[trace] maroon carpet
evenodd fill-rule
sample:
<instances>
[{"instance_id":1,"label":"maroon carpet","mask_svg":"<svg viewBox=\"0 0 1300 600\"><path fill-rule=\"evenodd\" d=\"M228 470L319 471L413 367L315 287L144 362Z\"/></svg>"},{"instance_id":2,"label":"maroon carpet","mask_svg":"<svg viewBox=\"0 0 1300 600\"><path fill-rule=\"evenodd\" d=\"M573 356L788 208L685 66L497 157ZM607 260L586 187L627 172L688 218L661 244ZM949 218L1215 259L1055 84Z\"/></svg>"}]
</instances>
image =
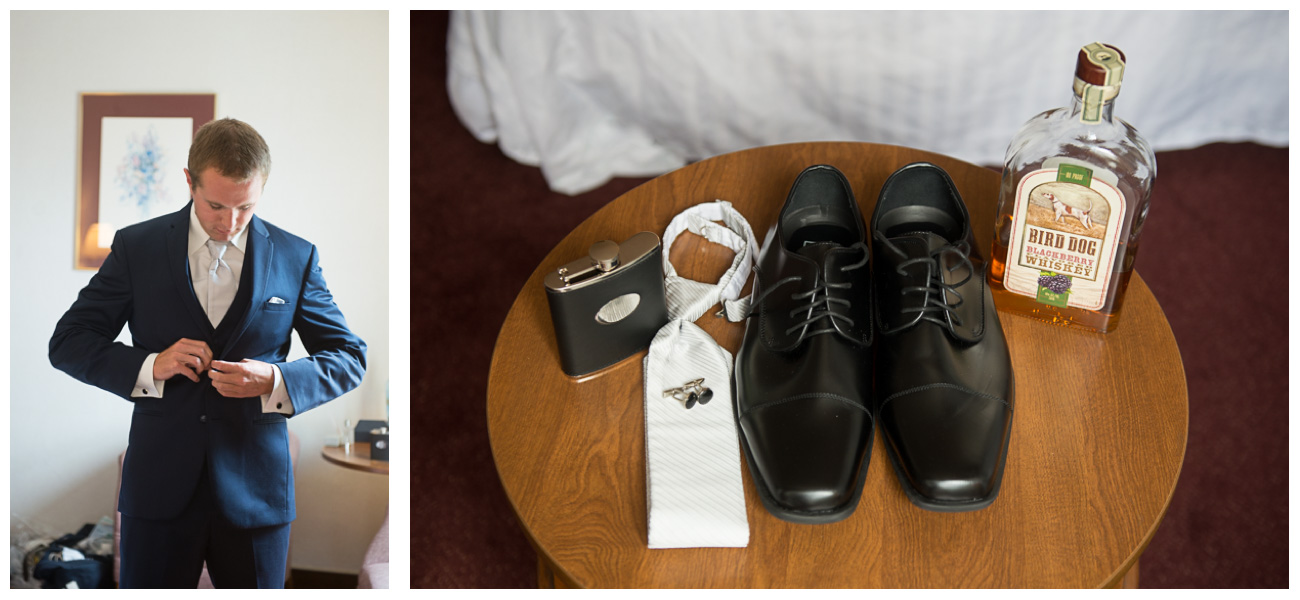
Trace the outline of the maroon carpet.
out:
<instances>
[{"instance_id":1,"label":"maroon carpet","mask_svg":"<svg viewBox=\"0 0 1300 600\"><path fill-rule=\"evenodd\" d=\"M1288 150L1249 144L1214 144L1196 149L1158 154L1158 181L1137 267L1167 314L1183 355L1190 398L1190 429L1186 460L1171 507L1140 563L1142 587L1288 587L1287 226ZM517 292L550 249L587 216L645 179L620 179L579 197L550 193L538 169L509 160L493 145L478 143L456 119L446 94L446 12L412 12L412 339L431 340L432 360L413 361L412 570L412 587L535 587L536 557L515 519L494 470L486 430L485 387L495 337Z\"/></svg>"}]
</instances>

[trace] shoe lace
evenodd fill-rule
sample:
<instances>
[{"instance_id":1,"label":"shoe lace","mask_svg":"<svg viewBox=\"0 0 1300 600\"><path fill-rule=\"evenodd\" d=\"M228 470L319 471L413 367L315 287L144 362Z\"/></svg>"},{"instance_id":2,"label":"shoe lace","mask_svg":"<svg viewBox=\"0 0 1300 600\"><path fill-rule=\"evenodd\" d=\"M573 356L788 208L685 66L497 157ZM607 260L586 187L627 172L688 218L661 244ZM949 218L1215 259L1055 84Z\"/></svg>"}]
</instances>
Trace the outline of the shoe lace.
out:
<instances>
[{"instance_id":1,"label":"shoe lace","mask_svg":"<svg viewBox=\"0 0 1300 600\"><path fill-rule=\"evenodd\" d=\"M945 245L933 251L927 256L912 258L900 262L895 270L900 275L906 276L908 267L918 264L926 265L928 275L927 285L905 286L900 290L900 294L919 293L925 295L926 301L922 306L907 307L902 309L902 313L921 313L920 318L947 328L949 323L943 319L945 313L954 326L962 326L962 319L956 311L964 303L964 299L957 289L970 280L974 273L973 265L969 259L970 247L968 242L964 239L958 242ZM967 268L966 278L951 284L945 283L942 272L942 259L945 254L955 255L958 259L957 264L947 270L950 274L963 266ZM904 258L906 254L896 245L877 230L875 238L891 251ZM882 333L891 333L904 329L906 324L890 330L882 330ZM949 302L949 294L956 297L955 302Z\"/></svg>"},{"instance_id":2,"label":"shoe lace","mask_svg":"<svg viewBox=\"0 0 1300 600\"><path fill-rule=\"evenodd\" d=\"M793 300L807 300L790 311L789 317L795 317L802 313L807 313L807 318L787 329L784 335L788 335L804 327L825 319L829 323L827 327L803 333L796 343L814 335L836 332L835 321L841 321L851 328L855 321L845 313L851 308L851 303L848 299L830 297L830 289L848 289L852 287L852 282L829 283L825 277L816 277L819 284L808 290L792 294ZM751 303L749 312L746 317L753 314L766 298L787 284L793 282L802 282L803 277L795 275L781 279L765 290ZM846 248L860 250L863 255L861 260L854 264L841 266L839 270L844 273L860 268L867 264L870 251L864 242L858 242ZM756 277L762 277L757 266L754 266Z\"/></svg>"}]
</instances>

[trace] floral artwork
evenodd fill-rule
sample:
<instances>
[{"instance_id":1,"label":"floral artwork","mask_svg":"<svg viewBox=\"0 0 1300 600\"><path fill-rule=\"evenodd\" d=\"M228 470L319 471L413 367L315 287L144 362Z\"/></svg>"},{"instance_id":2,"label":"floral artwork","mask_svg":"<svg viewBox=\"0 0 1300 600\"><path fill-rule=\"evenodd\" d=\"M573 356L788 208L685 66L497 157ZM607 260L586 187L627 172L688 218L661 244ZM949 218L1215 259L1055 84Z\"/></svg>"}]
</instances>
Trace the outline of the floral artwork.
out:
<instances>
[{"instance_id":1,"label":"floral artwork","mask_svg":"<svg viewBox=\"0 0 1300 600\"><path fill-rule=\"evenodd\" d=\"M197 128L215 118L215 93L95 93L80 94L80 140L77 165L76 215L74 225L74 269L98 269L109 255L117 231L134 224L181 210L190 198L184 170L187 165L190 145Z\"/></svg>"},{"instance_id":2,"label":"floral artwork","mask_svg":"<svg viewBox=\"0 0 1300 600\"><path fill-rule=\"evenodd\" d=\"M104 117L102 121L99 223L97 244L101 248L108 248L116 229L180 209L189 198L183 170L186 166L193 123L191 118Z\"/></svg>"},{"instance_id":3,"label":"floral artwork","mask_svg":"<svg viewBox=\"0 0 1300 600\"><path fill-rule=\"evenodd\" d=\"M128 145L127 151L117 168L117 176L115 182L120 193L119 202L126 204L133 204L143 207L155 200L161 201L166 199L166 191L161 184L166 176L159 171L167 164L169 157L158 144L155 128L147 127L142 136L134 135L127 141Z\"/></svg>"}]
</instances>

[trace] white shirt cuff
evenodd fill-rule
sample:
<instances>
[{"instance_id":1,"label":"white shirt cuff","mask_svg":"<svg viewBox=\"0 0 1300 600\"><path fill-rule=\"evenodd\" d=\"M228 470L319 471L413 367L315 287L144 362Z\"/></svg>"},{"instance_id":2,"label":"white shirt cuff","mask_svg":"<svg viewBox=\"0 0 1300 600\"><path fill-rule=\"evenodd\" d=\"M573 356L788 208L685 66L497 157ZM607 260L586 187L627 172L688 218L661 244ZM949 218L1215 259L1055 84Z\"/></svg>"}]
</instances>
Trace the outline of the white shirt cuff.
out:
<instances>
[{"instance_id":1,"label":"white shirt cuff","mask_svg":"<svg viewBox=\"0 0 1300 600\"><path fill-rule=\"evenodd\" d=\"M295 411L287 391L280 369L276 365L272 365L274 380L274 390L269 394L265 394L260 396L262 403L262 413L279 413L287 415L292 415Z\"/></svg>"},{"instance_id":2,"label":"white shirt cuff","mask_svg":"<svg viewBox=\"0 0 1300 600\"><path fill-rule=\"evenodd\" d=\"M159 353L151 353L146 358L138 374L136 382L131 394L131 398L139 398L143 397L158 398L162 396L164 388L165 381L153 379L152 374L156 358Z\"/></svg>"}]
</instances>

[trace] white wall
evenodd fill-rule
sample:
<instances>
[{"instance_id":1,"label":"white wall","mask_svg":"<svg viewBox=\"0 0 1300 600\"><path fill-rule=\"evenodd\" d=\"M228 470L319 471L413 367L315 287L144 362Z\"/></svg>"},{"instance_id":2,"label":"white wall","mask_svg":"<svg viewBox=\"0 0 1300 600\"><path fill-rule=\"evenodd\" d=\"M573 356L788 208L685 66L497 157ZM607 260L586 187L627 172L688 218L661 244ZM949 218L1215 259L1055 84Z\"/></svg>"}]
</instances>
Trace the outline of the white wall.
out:
<instances>
[{"instance_id":1,"label":"white wall","mask_svg":"<svg viewBox=\"0 0 1300 600\"><path fill-rule=\"evenodd\" d=\"M303 441L297 472L297 519L293 525L292 565L297 568L357 573L366 546L383 521L388 505L388 477L342 469L321 459L322 444L344 419L385 418L385 384L389 376L388 291L388 16L382 12L11 12L11 336L11 516L61 534L113 512L117 456L126 446L132 405L51 368L46 348L55 323L93 273L72 269L78 137L79 92L216 93L216 114L246 121L258 129L271 147L274 167L257 214L319 245L325 278L353 330L369 344L369 368L360 388L326 405L290 419L290 427ZM291 358L306 355L297 342Z\"/></svg>"}]
</instances>

